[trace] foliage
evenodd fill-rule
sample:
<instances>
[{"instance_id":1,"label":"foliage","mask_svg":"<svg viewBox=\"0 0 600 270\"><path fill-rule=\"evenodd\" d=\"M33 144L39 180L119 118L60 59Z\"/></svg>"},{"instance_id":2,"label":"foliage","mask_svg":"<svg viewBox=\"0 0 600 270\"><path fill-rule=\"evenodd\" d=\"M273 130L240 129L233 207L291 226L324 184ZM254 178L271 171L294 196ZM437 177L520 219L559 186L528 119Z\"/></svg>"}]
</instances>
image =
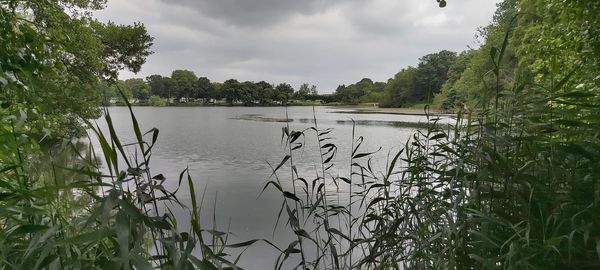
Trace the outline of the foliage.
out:
<instances>
[{"instance_id":1,"label":"foliage","mask_svg":"<svg viewBox=\"0 0 600 270\"><path fill-rule=\"evenodd\" d=\"M531 30L532 40L553 35L560 39L560 33L551 31L539 31L539 21L535 20L531 26L524 25L512 36L511 26L503 33L492 31L484 47L463 60L471 63L457 65L451 80L465 67L461 75L479 76L479 83L468 87L468 92L479 94L471 100L471 109L459 114L456 124L441 128L433 118L427 129L417 131L401 150L391 155L386 171L376 172L369 157L373 152L360 150L363 138L353 138L352 155L346 159L350 166L345 173L338 173L334 163L337 147L328 136L330 129L311 128L297 131L284 127L283 134L290 152L273 171L274 179L266 185L280 191L283 199L281 218L288 218L285 226L298 236L281 255L282 260L297 257L302 268L335 269L595 269L600 267L600 225L599 214L600 145L598 141L600 102L597 73L592 77L590 69L568 68L552 68L555 59L572 59L576 68L599 60L592 50L581 51L579 46L594 48L596 39L592 38L543 44L544 54L523 54L520 59L538 59L534 61L521 61L521 69L516 66L515 52L524 53L521 49L535 44L514 43L522 39L518 31ZM583 12L582 6L593 13L598 6L585 1L529 1L521 1L520 5L531 5L544 10L551 3L564 9L559 11L571 29L583 30L594 19L566 16ZM321 168L314 178L299 174L293 163L294 157L306 151L306 137L317 140ZM280 178L284 168L291 168L291 173L285 173L292 183L292 190L284 190ZM507 1L500 5L501 16L511 11L515 2ZM311 249L316 249L319 256L310 256ZM474 68L490 68L479 73ZM338 189L334 196L327 193ZM496 43L496 36L504 36ZM401 79L407 83L415 80Z\"/></svg>"},{"instance_id":2,"label":"foliage","mask_svg":"<svg viewBox=\"0 0 600 270\"><path fill-rule=\"evenodd\" d=\"M152 75L148 77L147 76L146 80L150 88L151 95L159 96L165 98L169 98L174 95L175 83L171 78L158 75Z\"/></svg>"},{"instance_id":3,"label":"foliage","mask_svg":"<svg viewBox=\"0 0 600 270\"><path fill-rule=\"evenodd\" d=\"M292 86L286 83L279 83L275 88L274 96L276 100L280 100L285 103L289 100L294 92L294 90Z\"/></svg>"},{"instance_id":4,"label":"foliage","mask_svg":"<svg viewBox=\"0 0 600 270\"><path fill-rule=\"evenodd\" d=\"M141 79L129 79L124 81L124 89L126 89L122 91L130 92L132 97L137 100L144 102L150 97L150 87Z\"/></svg>"},{"instance_id":5,"label":"foliage","mask_svg":"<svg viewBox=\"0 0 600 270\"><path fill-rule=\"evenodd\" d=\"M382 106L389 107L398 107L416 103L431 102L434 95L440 92L444 83L448 78L448 72L456 60L456 53L444 50L439 52L426 55L419 59L419 63L417 67L409 67L401 71L388 81L385 90L385 95L381 100Z\"/></svg>"},{"instance_id":6,"label":"foliage","mask_svg":"<svg viewBox=\"0 0 600 270\"><path fill-rule=\"evenodd\" d=\"M135 73L139 72L146 59L152 53L149 50L152 44L153 38L148 35L144 26L140 23L134 23L134 25L117 25L112 22L105 24L100 23L96 21L91 21L91 26L99 37L102 45L102 57L107 66L103 70L105 77L112 79L117 78L118 71L126 68Z\"/></svg>"},{"instance_id":7,"label":"foliage","mask_svg":"<svg viewBox=\"0 0 600 270\"><path fill-rule=\"evenodd\" d=\"M171 79L173 80L174 84L174 90L170 91L171 95L169 98L173 97L179 99L185 96L189 96L192 97L197 95L197 91L196 82L198 79L196 75L192 71L186 70L174 70L171 75Z\"/></svg>"},{"instance_id":8,"label":"foliage","mask_svg":"<svg viewBox=\"0 0 600 270\"><path fill-rule=\"evenodd\" d=\"M99 116L97 105L101 99L97 91L97 84L100 77L115 79L118 70L124 68L137 71L149 53L152 38L147 35L143 25L125 26L111 23L103 24L94 20L86 11L102 8L104 1L17 1L11 0L0 3L0 39L0 101L6 109L1 116L16 115L21 111L35 110L36 116L32 115L27 123L33 128L29 131L39 134L50 133L51 137L56 138L82 134L81 123L75 120L79 117L90 119Z\"/></svg>"},{"instance_id":9,"label":"foliage","mask_svg":"<svg viewBox=\"0 0 600 270\"><path fill-rule=\"evenodd\" d=\"M386 83L378 82L374 82L368 78L364 78L357 83L346 86L342 85L338 86L334 94L336 100L341 102L350 104L354 104L362 102L377 102L382 94Z\"/></svg>"},{"instance_id":10,"label":"foliage","mask_svg":"<svg viewBox=\"0 0 600 270\"><path fill-rule=\"evenodd\" d=\"M150 158L159 134L157 128L142 133L132 112L133 131L136 139L131 143L121 142L113 127L110 115L106 110L107 131L87 122L92 132L91 140L97 140L101 150L101 156L97 156L93 147L87 144L75 144L67 140L57 147L50 147L41 145L21 131L20 119L3 119L11 124L1 130L0 167L0 261L4 269L150 269L156 267L167 269L215 269L224 265L234 266L225 256L226 249L246 247L257 241L228 245L227 240L229 233L203 229L198 218L201 210L197 203L192 180L185 170L180 174L179 185L187 179L192 199L192 206L182 206L173 192L163 185L167 179L161 174L150 174ZM180 232L172 212L176 208L183 208L189 212L193 226L189 232ZM103 158L106 167L101 170L99 157Z\"/></svg>"},{"instance_id":11,"label":"foliage","mask_svg":"<svg viewBox=\"0 0 600 270\"><path fill-rule=\"evenodd\" d=\"M208 103L212 103L216 100L225 99L229 105L237 104L250 105L261 105L286 104L290 99L311 100L323 99L325 97L318 94L316 86L305 84L301 85L297 92L290 84L282 83L276 86L265 81L253 82L249 81L241 82L235 79L229 79L222 83L212 82L206 77L197 77L194 72L187 70L175 70L170 77L164 77L160 75L152 75L146 78L146 83L149 88L150 95L155 95L170 100L170 102L188 102L192 101ZM136 97L137 99L144 100L144 98ZM141 79L135 79L137 82Z\"/></svg>"},{"instance_id":12,"label":"foliage","mask_svg":"<svg viewBox=\"0 0 600 270\"><path fill-rule=\"evenodd\" d=\"M458 56L456 60L450 67L447 74L448 78L442 86L440 92L435 96L433 104L445 111L456 111L458 107L464 104L466 101L463 97L459 95L460 89L457 89L458 86L457 81L462 77L476 52L475 50L462 51Z\"/></svg>"},{"instance_id":13,"label":"foliage","mask_svg":"<svg viewBox=\"0 0 600 270\"><path fill-rule=\"evenodd\" d=\"M409 93L411 93L414 88L415 77L417 69L413 67L409 67L399 72L391 79L388 82L385 89L385 98L381 100L380 106L385 107L391 107L396 106L399 104L408 104L409 97Z\"/></svg>"},{"instance_id":14,"label":"foliage","mask_svg":"<svg viewBox=\"0 0 600 270\"><path fill-rule=\"evenodd\" d=\"M148 100L148 105L153 106L164 106L167 104L165 100L159 96L153 95L154 96L150 96L150 97Z\"/></svg>"},{"instance_id":15,"label":"foliage","mask_svg":"<svg viewBox=\"0 0 600 270\"><path fill-rule=\"evenodd\" d=\"M483 39L483 44L477 49L469 52L458 57L458 61L453 71L455 73L448 75L450 79L442 88L442 91L435 100L436 103L442 105L442 109L451 111L466 110L470 107L488 107L489 103L493 98L495 93L487 90L498 88L500 92L507 90L510 86L516 80L518 59L515 53L515 46L506 47L502 61L504 64L501 70L502 75L496 78L490 70L494 69L493 57L490 55L492 50L502 44L507 32L514 28L514 19L517 13L518 7L517 1L513 0L505 0L498 4L498 8L495 13L493 22L489 25L480 29L479 34ZM517 43L514 39L514 35L509 35L507 42L513 44ZM521 71L519 76L529 76Z\"/></svg>"},{"instance_id":16,"label":"foliage","mask_svg":"<svg viewBox=\"0 0 600 270\"><path fill-rule=\"evenodd\" d=\"M314 85L310 85L310 87L308 83L303 83L299 88L294 94L294 99L305 100L307 97L312 96L317 96L318 94L317 87Z\"/></svg>"}]
</instances>

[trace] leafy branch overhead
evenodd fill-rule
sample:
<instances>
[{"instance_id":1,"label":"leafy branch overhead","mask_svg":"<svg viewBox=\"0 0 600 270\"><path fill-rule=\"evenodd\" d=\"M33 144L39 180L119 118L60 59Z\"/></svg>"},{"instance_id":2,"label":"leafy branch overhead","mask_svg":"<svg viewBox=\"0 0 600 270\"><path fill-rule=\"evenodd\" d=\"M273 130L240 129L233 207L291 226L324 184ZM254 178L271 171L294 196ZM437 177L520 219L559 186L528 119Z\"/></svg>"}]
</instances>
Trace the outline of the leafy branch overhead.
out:
<instances>
[{"instance_id":1,"label":"leafy branch overhead","mask_svg":"<svg viewBox=\"0 0 600 270\"><path fill-rule=\"evenodd\" d=\"M21 1L11 0L0 3L0 32L2 40L0 47L0 86L2 90L0 97L4 104L11 104L8 109L12 111L23 109L22 105L27 104L26 108L36 108L36 113L45 117L45 123L33 123L32 127L41 133L42 125L52 125L66 129L53 130L53 137L81 133L81 128L72 117L96 118L99 114L97 106L100 97L96 85L103 79L116 80L119 71L125 69L135 72L139 71L151 53L150 48L153 38L148 35L143 24L139 23L132 25L118 25L111 22L104 24L92 18L90 12L102 8L106 1L91 0L38 1Z\"/></svg>"}]
</instances>

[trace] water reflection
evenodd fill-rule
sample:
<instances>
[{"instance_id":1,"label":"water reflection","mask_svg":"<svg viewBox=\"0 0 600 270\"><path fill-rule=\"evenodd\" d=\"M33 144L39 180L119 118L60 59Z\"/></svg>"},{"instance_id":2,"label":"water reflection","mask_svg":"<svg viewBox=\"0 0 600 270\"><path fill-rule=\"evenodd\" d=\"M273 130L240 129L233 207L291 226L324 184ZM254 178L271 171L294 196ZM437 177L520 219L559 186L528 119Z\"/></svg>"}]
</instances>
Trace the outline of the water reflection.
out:
<instances>
[{"instance_id":1,"label":"water reflection","mask_svg":"<svg viewBox=\"0 0 600 270\"><path fill-rule=\"evenodd\" d=\"M94 155L89 143L83 140L73 140L75 141L53 142L46 142L41 144L42 151L39 151L42 155L28 161L28 166L27 170L40 179L48 179L48 181L55 181L62 185L81 180L82 177L90 177L84 176L77 171L94 171L100 164L97 157Z\"/></svg>"}]
</instances>

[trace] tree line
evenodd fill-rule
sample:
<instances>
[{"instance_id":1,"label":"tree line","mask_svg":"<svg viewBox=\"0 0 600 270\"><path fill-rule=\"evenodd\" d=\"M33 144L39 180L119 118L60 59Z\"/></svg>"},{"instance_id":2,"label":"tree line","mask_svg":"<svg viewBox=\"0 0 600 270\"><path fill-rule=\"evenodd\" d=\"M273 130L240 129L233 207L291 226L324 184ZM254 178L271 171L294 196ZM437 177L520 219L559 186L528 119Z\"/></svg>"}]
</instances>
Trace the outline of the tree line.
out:
<instances>
[{"instance_id":1,"label":"tree line","mask_svg":"<svg viewBox=\"0 0 600 270\"><path fill-rule=\"evenodd\" d=\"M334 94L334 100L342 103L353 104L370 102L377 103L383 107L401 107L417 103L427 103L431 101L435 95L441 91L442 86L448 78L448 71L458 58L457 53L447 50L443 50L439 52L428 54L420 58L417 67L410 66L403 69L385 82L373 82L370 78L365 78L354 84L338 86Z\"/></svg>"},{"instance_id":2,"label":"tree line","mask_svg":"<svg viewBox=\"0 0 600 270\"><path fill-rule=\"evenodd\" d=\"M316 86L305 83L295 89L288 83L271 84L265 81L254 82L250 81L241 82L235 79L230 79L223 82L214 82L206 77L198 77L193 71L185 70L174 70L170 76L152 75L145 79L137 78L128 79L111 84L103 82L100 86L100 90L105 106L120 98L119 89L129 99L139 103L147 103L151 105L160 105L166 103L185 103L189 102L204 103L210 103L223 101L228 104L261 105L284 104L297 100L302 101L317 101L325 99L331 101L330 97L319 94Z\"/></svg>"},{"instance_id":3,"label":"tree line","mask_svg":"<svg viewBox=\"0 0 600 270\"><path fill-rule=\"evenodd\" d=\"M466 53L459 56L454 52L444 50L439 52L426 55L421 58L417 67L408 67L402 70L386 82L375 82L369 78L364 78L354 84L346 85L339 85L332 94L320 94L316 86L305 83L295 89L288 83L271 84L265 81L254 82L250 81L241 82L235 79L230 79L223 82L214 82L206 77L199 77L191 70L174 70L170 76L152 75L144 79L134 78L110 84L106 81L99 85L103 103L110 106L110 101L120 99L119 89L124 93L126 97L137 102L153 105L162 105L168 102L172 103L185 102L212 102L218 100L223 100L228 104L261 105L288 104L297 101L320 101L326 103L355 104L362 103L377 103L385 107L400 107L416 103L430 102L441 90L448 77L448 73L454 63Z\"/></svg>"}]
</instances>

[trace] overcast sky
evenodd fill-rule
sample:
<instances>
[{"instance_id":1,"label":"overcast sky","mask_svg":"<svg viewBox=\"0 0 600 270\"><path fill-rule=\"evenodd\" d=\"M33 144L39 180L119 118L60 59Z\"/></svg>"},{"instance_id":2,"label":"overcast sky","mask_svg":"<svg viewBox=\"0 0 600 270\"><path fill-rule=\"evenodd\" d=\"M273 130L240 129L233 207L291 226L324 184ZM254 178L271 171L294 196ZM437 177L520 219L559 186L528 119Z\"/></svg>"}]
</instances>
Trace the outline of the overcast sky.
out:
<instances>
[{"instance_id":1,"label":"overcast sky","mask_svg":"<svg viewBox=\"0 0 600 270\"><path fill-rule=\"evenodd\" d=\"M155 39L152 49L155 53L149 57L141 72L136 75L123 72L121 78L144 77L153 74L169 75L173 69L187 69L217 82L233 78L243 81L256 81L265 80L271 83L289 82L295 87L304 82L317 85L320 93L330 93L340 84L350 84L367 77L377 81L385 81L403 68L418 63L418 58L426 54L446 49L457 51L478 46L475 37L477 27L486 25L491 21L497 0L449 0L447 8L438 8L436 0L109 0L106 10L95 13L100 20L128 24L139 21L145 24L149 32Z\"/></svg>"}]
</instances>

